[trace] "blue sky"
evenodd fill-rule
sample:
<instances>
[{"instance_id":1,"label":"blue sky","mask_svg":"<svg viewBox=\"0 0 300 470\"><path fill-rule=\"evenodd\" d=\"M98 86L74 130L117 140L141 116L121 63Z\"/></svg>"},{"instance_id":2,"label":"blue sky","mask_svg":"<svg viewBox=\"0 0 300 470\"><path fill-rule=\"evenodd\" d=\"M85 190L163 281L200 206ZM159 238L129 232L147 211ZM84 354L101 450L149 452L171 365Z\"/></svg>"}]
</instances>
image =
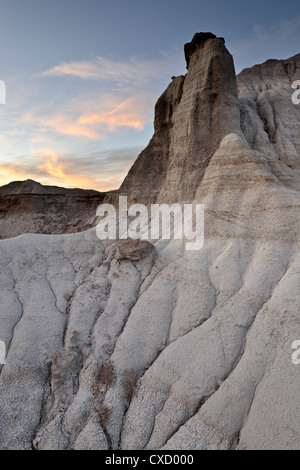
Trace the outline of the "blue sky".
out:
<instances>
[{"instance_id":1,"label":"blue sky","mask_svg":"<svg viewBox=\"0 0 300 470\"><path fill-rule=\"evenodd\" d=\"M183 51L184 44L192 39L195 32L208 31L225 38L227 47L233 55L237 71L272 58L287 58L300 52L300 1L238 1L118 0L0 0L0 79L5 81L7 89L7 104L0 106L0 185L13 180L35 179L45 184L54 184L106 190L118 187L138 153L146 146L153 132L153 110L156 100L170 82L171 76L186 73Z\"/></svg>"}]
</instances>

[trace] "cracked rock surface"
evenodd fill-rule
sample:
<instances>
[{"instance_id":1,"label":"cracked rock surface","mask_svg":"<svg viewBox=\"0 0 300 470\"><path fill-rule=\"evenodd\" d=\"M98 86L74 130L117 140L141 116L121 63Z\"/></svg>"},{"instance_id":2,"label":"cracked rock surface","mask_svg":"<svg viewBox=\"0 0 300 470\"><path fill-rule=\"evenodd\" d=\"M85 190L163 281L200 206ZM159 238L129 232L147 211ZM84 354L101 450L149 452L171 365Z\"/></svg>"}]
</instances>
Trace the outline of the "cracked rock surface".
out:
<instances>
[{"instance_id":1,"label":"cracked rock surface","mask_svg":"<svg viewBox=\"0 0 300 470\"><path fill-rule=\"evenodd\" d=\"M191 48L188 75L174 80L157 105L155 136L130 171L120 192L139 202L158 202L193 201L205 205L205 244L200 251L186 251L183 240L159 241L139 259L117 259L115 242L99 241L94 228L82 233L62 235L24 235L0 242L0 337L7 345L7 362L0 370L0 447L17 449L300 449L299 367L291 359L293 341L300 339L299 272L300 184L300 108L292 104L288 88L299 68L299 58L269 63L242 72L238 78L239 96L232 61L222 39L209 38Z\"/></svg>"}]
</instances>

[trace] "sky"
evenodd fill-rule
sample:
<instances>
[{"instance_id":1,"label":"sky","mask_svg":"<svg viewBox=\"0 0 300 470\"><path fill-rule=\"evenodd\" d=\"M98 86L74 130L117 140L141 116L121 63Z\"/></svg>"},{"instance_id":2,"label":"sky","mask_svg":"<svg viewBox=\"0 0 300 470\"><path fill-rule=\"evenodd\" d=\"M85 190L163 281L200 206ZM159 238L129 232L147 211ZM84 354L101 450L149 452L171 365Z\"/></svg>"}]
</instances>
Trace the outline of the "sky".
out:
<instances>
[{"instance_id":1,"label":"sky","mask_svg":"<svg viewBox=\"0 0 300 470\"><path fill-rule=\"evenodd\" d=\"M72 0L0 0L0 80L6 84L6 104L0 104L0 185L13 181L31 179L47 184L105 191L118 188L133 162L149 141L153 133L154 104L173 77L186 73L183 49L185 43L190 41L196 32L208 31L225 38L227 48L233 55L237 72L271 58L288 58L300 52L300 0L271 1L241 0Z\"/></svg>"}]
</instances>

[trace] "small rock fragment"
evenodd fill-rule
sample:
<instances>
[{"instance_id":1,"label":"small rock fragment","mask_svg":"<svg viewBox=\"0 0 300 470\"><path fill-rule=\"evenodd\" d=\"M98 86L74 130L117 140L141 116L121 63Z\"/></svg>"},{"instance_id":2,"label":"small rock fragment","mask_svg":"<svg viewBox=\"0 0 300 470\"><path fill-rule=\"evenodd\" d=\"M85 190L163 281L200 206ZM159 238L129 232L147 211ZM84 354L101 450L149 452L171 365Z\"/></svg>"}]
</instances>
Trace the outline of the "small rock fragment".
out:
<instances>
[{"instance_id":1,"label":"small rock fragment","mask_svg":"<svg viewBox=\"0 0 300 470\"><path fill-rule=\"evenodd\" d=\"M154 246L149 242L145 240L136 240L128 238L123 240L120 239L116 241L116 249L115 260L122 260L127 259L133 261L137 261L145 257L149 254L154 250Z\"/></svg>"}]
</instances>

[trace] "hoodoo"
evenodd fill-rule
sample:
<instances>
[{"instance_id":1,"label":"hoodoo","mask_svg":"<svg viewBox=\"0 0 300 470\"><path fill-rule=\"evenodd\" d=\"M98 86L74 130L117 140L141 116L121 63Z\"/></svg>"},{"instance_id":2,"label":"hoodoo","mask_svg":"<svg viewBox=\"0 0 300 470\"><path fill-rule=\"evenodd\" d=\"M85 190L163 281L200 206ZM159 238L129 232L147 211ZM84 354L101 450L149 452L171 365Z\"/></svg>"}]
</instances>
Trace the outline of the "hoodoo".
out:
<instances>
[{"instance_id":1,"label":"hoodoo","mask_svg":"<svg viewBox=\"0 0 300 470\"><path fill-rule=\"evenodd\" d=\"M120 191L128 194L133 198L167 202L182 200L192 201L214 152L218 147L222 139L227 135L234 132L240 134L240 119L235 70L232 57L226 48L223 38L218 38L210 33L197 33L191 42L185 45L185 55L188 67L188 74L174 78L169 86L159 99L155 108L155 133L148 146L137 159L121 187Z\"/></svg>"}]
</instances>

